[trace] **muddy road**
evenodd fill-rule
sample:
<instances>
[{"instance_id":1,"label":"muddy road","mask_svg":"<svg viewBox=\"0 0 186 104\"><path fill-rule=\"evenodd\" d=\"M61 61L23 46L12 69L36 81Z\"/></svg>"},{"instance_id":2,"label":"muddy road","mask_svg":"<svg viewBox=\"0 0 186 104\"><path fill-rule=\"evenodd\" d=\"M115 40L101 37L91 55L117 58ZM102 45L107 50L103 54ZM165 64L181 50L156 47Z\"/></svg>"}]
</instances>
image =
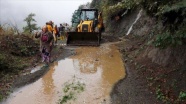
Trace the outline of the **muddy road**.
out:
<instances>
[{"instance_id":1,"label":"muddy road","mask_svg":"<svg viewBox=\"0 0 186 104\"><path fill-rule=\"evenodd\" d=\"M113 87L119 80L125 77L125 71L123 62L117 46L113 43L106 43L98 47L77 47L73 48L74 50L74 54L66 58L60 60L53 63L48 67L48 71L39 79L32 83L16 89L13 92L6 101L3 102L3 104L55 104L61 102L65 100L67 104L71 103L72 104L83 104L81 103L90 104L106 104L110 103L110 94ZM69 96L67 90L68 92L72 84L73 91L71 91ZM31 72L37 72L39 66ZM79 88L74 85L77 81ZM78 88L82 89L76 93L75 92Z\"/></svg>"}]
</instances>

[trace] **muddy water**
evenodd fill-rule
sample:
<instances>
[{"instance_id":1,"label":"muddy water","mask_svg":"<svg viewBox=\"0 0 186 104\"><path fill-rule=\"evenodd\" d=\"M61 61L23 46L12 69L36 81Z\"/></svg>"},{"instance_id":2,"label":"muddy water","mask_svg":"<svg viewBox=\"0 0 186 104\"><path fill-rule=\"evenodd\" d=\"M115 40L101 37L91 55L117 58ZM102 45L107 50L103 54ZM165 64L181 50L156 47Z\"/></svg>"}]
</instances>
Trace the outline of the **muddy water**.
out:
<instances>
[{"instance_id":1,"label":"muddy water","mask_svg":"<svg viewBox=\"0 0 186 104\"><path fill-rule=\"evenodd\" d=\"M121 57L119 51L118 51L116 46L107 44L106 44L99 47L81 47L76 49L76 55L57 62L55 62L49 67L50 69L44 76L35 82L31 84L25 86L21 88L15 90L10 96L5 103L6 104L53 104L58 103L58 100L64 95L62 89L64 87L64 83L69 81L73 79L74 75L77 80L78 80L86 85L84 91L77 96L76 100L68 102L68 103L75 104L81 104L83 103L88 104L109 103L109 95L112 88L115 83L119 80L125 76L125 71Z\"/></svg>"}]
</instances>

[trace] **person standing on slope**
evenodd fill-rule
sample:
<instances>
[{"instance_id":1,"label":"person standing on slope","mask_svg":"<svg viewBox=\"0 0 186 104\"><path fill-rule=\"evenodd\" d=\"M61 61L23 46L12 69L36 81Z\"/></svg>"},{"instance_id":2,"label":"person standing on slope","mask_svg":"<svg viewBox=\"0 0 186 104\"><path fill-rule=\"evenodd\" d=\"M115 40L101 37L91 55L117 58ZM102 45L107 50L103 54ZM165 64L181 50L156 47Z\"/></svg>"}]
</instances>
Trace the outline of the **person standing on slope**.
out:
<instances>
[{"instance_id":1,"label":"person standing on slope","mask_svg":"<svg viewBox=\"0 0 186 104\"><path fill-rule=\"evenodd\" d=\"M54 40L54 38L52 33L48 31L48 27L47 26L43 26L42 29L42 31L41 32L37 32L35 35L35 38L40 38L40 50L42 57L42 62L46 62L48 65L51 60L52 45Z\"/></svg>"}]
</instances>

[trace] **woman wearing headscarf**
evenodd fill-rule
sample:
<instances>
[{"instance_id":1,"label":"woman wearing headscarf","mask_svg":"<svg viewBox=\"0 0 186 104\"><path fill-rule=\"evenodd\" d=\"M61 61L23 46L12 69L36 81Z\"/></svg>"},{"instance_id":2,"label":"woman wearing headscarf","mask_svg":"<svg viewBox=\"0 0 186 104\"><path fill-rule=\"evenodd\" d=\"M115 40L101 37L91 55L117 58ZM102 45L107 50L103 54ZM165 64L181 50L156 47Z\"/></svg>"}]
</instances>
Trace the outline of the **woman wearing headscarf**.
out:
<instances>
[{"instance_id":1,"label":"woman wearing headscarf","mask_svg":"<svg viewBox=\"0 0 186 104\"><path fill-rule=\"evenodd\" d=\"M52 33L48 31L48 27L47 26L43 26L42 31L38 33L35 34L35 38L40 38L40 50L42 57L42 61L47 63L47 65L50 61L52 48L53 44L54 38Z\"/></svg>"}]
</instances>

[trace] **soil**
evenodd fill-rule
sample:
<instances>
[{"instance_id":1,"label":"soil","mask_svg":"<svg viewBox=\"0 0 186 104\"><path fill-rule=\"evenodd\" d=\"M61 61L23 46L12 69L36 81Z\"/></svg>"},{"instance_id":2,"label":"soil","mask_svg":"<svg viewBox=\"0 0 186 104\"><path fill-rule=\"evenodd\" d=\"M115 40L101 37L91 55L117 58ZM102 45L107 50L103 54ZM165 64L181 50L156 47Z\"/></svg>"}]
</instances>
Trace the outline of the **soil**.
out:
<instances>
[{"instance_id":1,"label":"soil","mask_svg":"<svg viewBox=\"0 0 186 104\"><path fill-rule=\"evenodd\" d=\"M112 91L110 95L112 99L111 100L112 104L161 104L156 98L156 97L153 92L149 89L148 84L146 81L145 76L140 73L140 70L137 70L136 67L136 60L131 58L131 57L135 55L133 51L133 54L132 51L136 50L137 47L132 45L137 43L135 42L124 40L118 44L120 51L122 54L123 61L125 66L127 76L123 79L122 79L114 86ZM129 52L124 52L124 51L128 51Z\"/></svg>"},{"instance_id":2,"label":"soil","mask_svg":"<svg viewBox=\"0 0 186 104\"><path fill-rule=\"evenodd\" d=\"M160 104L156 99L152 92L148 89L147 84L141 77L134 69L128 69L133 67L131 66L133 65L126 65L127 74L126 78L125 78L121 80L115 85L111 94L112 101L111 99L112 104L156 104L156 103Z\"/></svg>"},{"instance_id":3,"label":"soil","mask_svg":"<svg viewBox=\"0 0 186 104\"><path fill-rule=\"evenodd\" d=\"M186 102L185 100L182 100L178 97L180 96L180 92L185 91L186 91L185 79L186 75L186 64L182 64L172 63L173 64L168 66L160 65L152 61L152 59L145 56L146 52L148 48L154 49L154 47L150 45L146 45L146 37L144 36L139 39L139 37L130 35L131 36L125 36L123 41L119 44L118 45L123 56L123 60L127 71L127 76L123 79L118 82L113 88L111 95L112 100L111 100L113 104L122 104L120 103L129 104L138 104L136 103L145 104L151 104L172 103L176 103L185 104ZM170 59L174 57L170 56Z\"/></svg>"}]
</instances>

